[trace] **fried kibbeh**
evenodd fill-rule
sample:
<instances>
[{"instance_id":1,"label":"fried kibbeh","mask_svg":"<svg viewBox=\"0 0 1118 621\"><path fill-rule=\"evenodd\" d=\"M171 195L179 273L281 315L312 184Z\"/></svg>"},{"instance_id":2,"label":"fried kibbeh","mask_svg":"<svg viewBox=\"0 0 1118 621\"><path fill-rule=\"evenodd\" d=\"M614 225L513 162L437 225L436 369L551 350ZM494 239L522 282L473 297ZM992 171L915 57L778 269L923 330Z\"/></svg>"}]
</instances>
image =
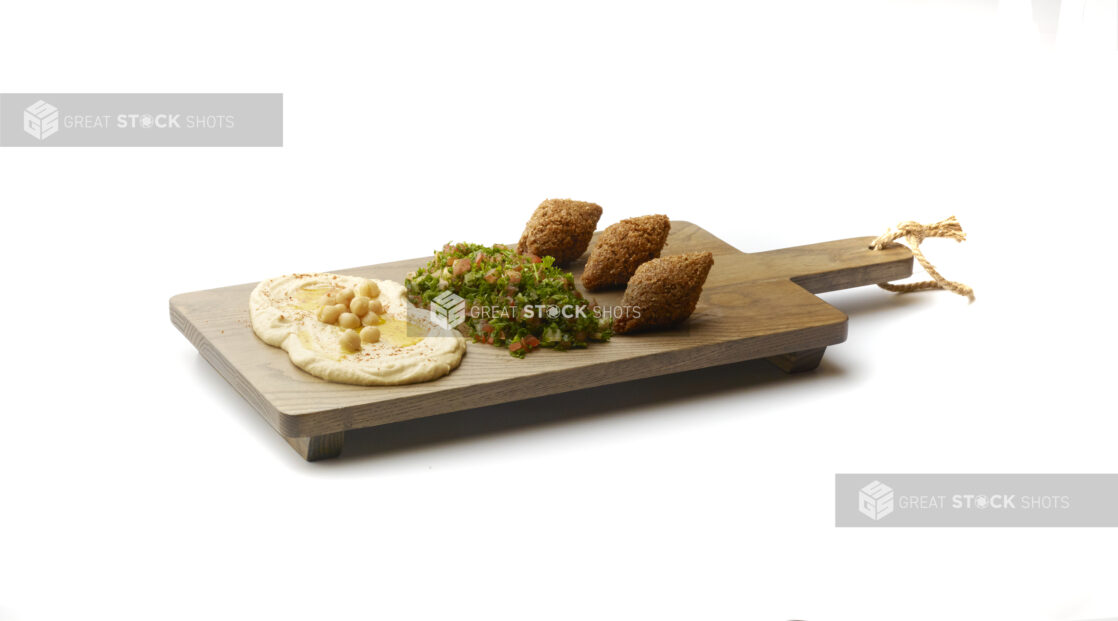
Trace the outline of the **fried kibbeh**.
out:
<instances>
[{"instance_id":1,"label":"fried kibbeh","mask_svg":"<svg viewBox=\"0 0 1118 621\"><path fill-rule=\"evenodd\" d=\"M711 252L701 252L667 256L651 260L639 266L630 281L621 302L621 307L626 310L613 320L613 331L616 335L670 327L679 324L690 316L695 308L703 287L713 263Z\"/></svg>"},{"instance_id":2,"label":"fried kibbeh","mask_svg":"<svg viewBox=\"0 0 1118 621\"><path fill-rule=\"evenodd\" d=\"M670 230L670 219L664 215L649 215L623 220L607 227L601 234L591 252L580 281L587 290L594 291L626 285L641 264L659 257Z\"/></svg>"},{"instance_id":3,"label":"fried kibbeh","mask_svg":"<svg viewBox=\"0 0 1118 621\"><path fill-rule=\"evenodd\" d=\"M547 199L540 204L528 222L517 247L518 253L554 257L556 265L564 266L580 257L589 245L603 209L597 204L567 199Z\"/></svg>"}]
</instances>

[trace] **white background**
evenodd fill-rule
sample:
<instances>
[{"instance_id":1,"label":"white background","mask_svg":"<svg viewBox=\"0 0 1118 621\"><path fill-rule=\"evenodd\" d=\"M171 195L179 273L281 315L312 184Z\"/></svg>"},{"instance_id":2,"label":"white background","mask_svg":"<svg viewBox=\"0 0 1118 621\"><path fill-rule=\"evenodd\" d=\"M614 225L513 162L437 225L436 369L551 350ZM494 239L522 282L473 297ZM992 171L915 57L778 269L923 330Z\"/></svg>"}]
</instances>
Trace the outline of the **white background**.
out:
<instances>
[{"instance_id":1,"label":"white background","mask_svg":"<svg viewBox=\"0 0 1118 621\"><path fill-rule=\"evenodd\" d=\"M1118 615L1116 529L836 529L833 486L836 472L1114 472L1113 274L1118 126L1118 58L1106 38L1040 36L1020 3L885 3L857 1L777 3L762 9L710 3L368 4L279 6L269 2L8 4L0 28L0 92L284 92L285 147L270 149L1 149L4 415L0 467L0 619L708 618L713 619L1083 619ZM694 221L747 252L881 232L902 220L934 221L955 213L971 238L964 244L932 239L924 248L947 276L975 286L977 303L943 292L898 296L870 287L823 296L850 315L849 342L829 349L818 372L791 378L755 362L471 412L381 432L352 434L342 460L306 464L201 358L168 321L167 299L176 293L253 281L287 272L337 269L424 255L448 240L511 242L539 200L570 196L604 205L602 225L649 212Z\"/></svg>"}]
</instances>

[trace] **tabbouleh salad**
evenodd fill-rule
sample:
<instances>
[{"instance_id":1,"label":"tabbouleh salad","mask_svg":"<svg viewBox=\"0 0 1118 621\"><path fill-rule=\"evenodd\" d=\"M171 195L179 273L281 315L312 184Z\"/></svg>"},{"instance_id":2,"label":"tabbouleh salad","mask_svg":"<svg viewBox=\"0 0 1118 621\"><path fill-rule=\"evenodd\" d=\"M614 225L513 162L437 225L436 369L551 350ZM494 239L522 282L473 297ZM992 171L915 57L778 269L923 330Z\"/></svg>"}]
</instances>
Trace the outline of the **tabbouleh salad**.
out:
<instances>
[{"instance_id":1,"label":"tabbouleh salad","mask_svg":"<svg viewBox=\"0 0 1118 621\"><path fill-rule=\"evenodd\" d=\"M457 328L475 341L508 348L511 355L522 358L530 351L543 346L561 350L587 347L590 341L607 342L612 335L610 320L599 316L597 305L587 301L575 287L573 275L553 265L554 258L519 254L513 249L501 245L485 246L478 244L446 244L426 266L408 275L405 284L409 301L419 307L428 308L435 297L449 290L466 300L467 310L465 321Z\"/></svg>"}]
</instances>

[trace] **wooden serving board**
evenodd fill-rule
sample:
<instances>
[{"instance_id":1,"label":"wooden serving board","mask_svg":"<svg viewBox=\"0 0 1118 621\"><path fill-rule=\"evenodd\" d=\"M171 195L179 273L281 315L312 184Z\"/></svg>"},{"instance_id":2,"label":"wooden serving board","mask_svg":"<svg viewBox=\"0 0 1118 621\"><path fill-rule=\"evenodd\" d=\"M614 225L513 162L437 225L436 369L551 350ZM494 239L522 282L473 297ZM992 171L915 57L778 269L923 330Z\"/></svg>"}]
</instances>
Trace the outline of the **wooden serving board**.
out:
<instances>
[{"instance_id":1,"label":"wooden serving board","mask_svg":"<svg viewBox=\"0 0 1118 621\"><path fill-rule=\"evenodd\" d=\"M826 347L846 340L847 316L813 294L899 279L912 274L912 253L900 244L878 251L868 249L873 237L862 237L758 253L743 253L691 222L673 221L664 255L696 251L712 251L715 261L693 316L675 330L616 336L609 342L591 344L588 349L560 352L543 348L522 359L511 357L505 349L471 342L460 367L449 375L431 382L394 387L360 387L326 382L295 368L284 351L266 345L255 336L249 320L249 295L256 283L246 284L177 295L170 300L170 319L219 373L308 461L339 455L345 431L495 404L764 357L791 373L816 368ZM403 282L406 274L428 263L426 257L335 272ZM622 291L587 294L606 306L619 304ZM585 256L570 269L580 276Z\"/></svg>"}]
</instances>

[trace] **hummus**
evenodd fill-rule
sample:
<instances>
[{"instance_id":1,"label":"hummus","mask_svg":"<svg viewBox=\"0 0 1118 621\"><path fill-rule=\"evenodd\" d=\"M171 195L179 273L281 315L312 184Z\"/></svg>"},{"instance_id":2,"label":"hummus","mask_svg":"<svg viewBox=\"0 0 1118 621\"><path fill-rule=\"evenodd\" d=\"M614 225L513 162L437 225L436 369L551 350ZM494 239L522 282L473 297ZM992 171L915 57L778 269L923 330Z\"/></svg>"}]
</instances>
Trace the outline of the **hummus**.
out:
<instances>
[{"instance_id":1,"label":"hummus","mask_svg":"<svg viewBox=\"0 0 1118 621\"><path fill-rule=\"evenodd\" d=\"M458 331L444 329L430 322L426 313L407 303L405 287L398 282L322 273L283 276L262 281L250 295L251 322L256 335L267 344L285 350L294 365L313 375L331 382L361 385L395 385L429 381L446 375L459 365L466 349L465 338ZM378 309L362 312L360 339L355 330L343 327L354 318L348 311L339 326L336 314L323 320L322 308L337 302L345 302L338 309L348 309L352 299L355 307ZM365 291L366 296L353 300L355 290Z\"/></svg>"}]
</instances>

